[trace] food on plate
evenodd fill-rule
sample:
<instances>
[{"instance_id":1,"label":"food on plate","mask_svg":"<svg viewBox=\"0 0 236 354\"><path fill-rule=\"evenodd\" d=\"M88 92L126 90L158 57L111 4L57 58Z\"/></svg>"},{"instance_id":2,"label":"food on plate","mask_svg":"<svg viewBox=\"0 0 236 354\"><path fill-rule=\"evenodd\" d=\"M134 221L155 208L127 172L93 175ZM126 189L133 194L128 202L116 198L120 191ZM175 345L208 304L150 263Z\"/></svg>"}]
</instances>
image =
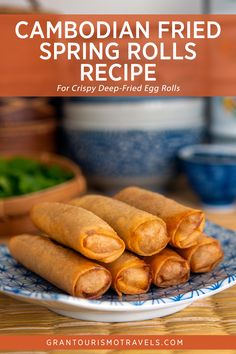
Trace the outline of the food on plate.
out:
<instances>
[{"instance_id":1,"label":"food on plate","mask_svg":"<svg viewBox=\"0 0 236 354\"><path fill-rule=\"evenodd\" d=\"M19 196L49 188L67 181L73 178L75 176L72 172L64 170L59 166L55 164L50 166L42 163L31 158L16 156L8 159L0 158L0 199L3 199L15 196Z\"/></svg>"},{"instance_id":2,"label":"food on plate","mask_svg":"<svg viewBox=\"0 0 236 354\"><path fill-rule=\"evenodd\" d=\"M79 252L88 258L98 260L107 263L111 262L118 258L124 252L125 246L124 242L108 224L97 216L87 210L70 205L59 203L50 203L45 202L35 205L32 209L31 214L31 218L35 225L37 227L51 238L61 244L69 247Z\"/></svg>"},{"instance_id":3,"label":"food on plate","mask_svg":"<svg viewBox=\"0 0 236 354\"><path fill-rule=\"evenodd\" d=\"M145 260L151 267L153 275L153 284L159 287L163 288L184 283L189 279L190 273L190 269L187 261L181 257L178 253L169 248L166 248L158 254L151 257L144 258Z\"/></svg>"},{"instance_id":4,"label":"food on plate","mask_svg":"<svg viewBox=\"0 0 236 354\"><path fill-rule=\"evenodd\" d=\"M164 249L169 241L164 221L159 218L144 211L132 207L125 203L111 198L98 195L89 195L73 200L70 204L89 210L107 222L118 234L124 241L127 249L139 255L145 256L149 256L157 253Z\"/></svg>"},{"instance_id":5,"label":"food on plate","mask_svg":"<svg viewBox=\"0 0 236 354\"><path fill-rule=\"evenodd\" d=\"M112 286L115 291L121 296L123 294L141 294L146 293L149 289L152 277L150 266L133 254L129 252L125 251L117 260L111 263L104 265L110 272L112 276Z\"/></svg>"},{"instance_id":6,"label":"food on plate","mask_svg":"<svg viewBox=\"0 0 236 354\"><path fill-rule=\"evenodd\" d=\"M116 199L129 204L130 205L143 210L157 216L165 221L170 239L170 244L175 247L180 248L186 248L195 245L199 236L202 232L204 227L205 221L204 213L200 210L193 209L182 205L160 194L136 187L129 187L122 190L117 194L115 196Z\"/></svg>"},{"instance_id":7,"label":"food on plate","mask_svg":"<svg viewBox=\"0 0 236 354\"><path fill-rule=\"evenodd\" d=\"M73 296L93 299L98 298L105 293L110 286L111 282L111 276L108 270L100 265L92 262L75 252L57 244L45 237L25 234L25 235L14 236L9 243L9 248L13 257L27 268L34 272L61 289Z\"/></svg>"},{"instance_id":8,"label":"food on plate","mask_svg":"<svg viewBox=\"0 0 236 354\"><path fill-rule=\"evenodd\" d=\"M215 239L204 234L202 234L199 238L196 245L186 249L177 250L180 255L187 260L190 266L191 272L198 273L203 273L212 271L216 266L220 263L224 256L224 254L219 241Z\"/></svg>"},{"instance_id":9,"label":"food on plate","mask_svg":"<svg viewBox=\"0 0 236 354\"><path fill-rule=\"evenodd\" d=\"M66 292L73 296L95 299L103 295L110 286L116 291L119 296L145 294L149 289L151 283L160 288L165 288L185 283L189 280L190 272L197 273L211 272L220 262L224 255L219 241L202 233L205 218L202 211L189 208L181 205L172 200L158 194L134 187L130 187L123 190L116 195L116 199L98 195L88 195L71 201L67 204L52 202L39 203L32 208L31 218L35 225L44 234L40 236L25 234L11 238L9 245L12 256L26 267ZM94 263L90 259L97 260L98 264Z\"/></svg>"}]
</instances>

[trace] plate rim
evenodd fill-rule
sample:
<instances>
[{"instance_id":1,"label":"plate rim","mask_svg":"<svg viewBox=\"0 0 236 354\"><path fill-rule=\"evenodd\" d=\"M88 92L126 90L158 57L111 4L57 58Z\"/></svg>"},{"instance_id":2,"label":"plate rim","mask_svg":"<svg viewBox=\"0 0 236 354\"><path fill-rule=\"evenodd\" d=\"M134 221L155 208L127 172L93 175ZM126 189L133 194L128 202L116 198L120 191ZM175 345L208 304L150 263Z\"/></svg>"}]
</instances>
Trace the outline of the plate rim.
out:
<instances>
[{"instance_id":1,"label":"plate rim","mask_svg":"<svg viewBox=\"0 0 236 354\"><path fill-rule=\"evenodd\" d=\"M35 291L31 292L28 290L23 290L13 287L0 285L0 292L6 295L25 300L25 301L32 300L40 305L44 305L47 303L58 303L92 310L111 311L124 311L128 310L137 311L148 310L160 308L171 307L179 304L183 304L189 302L193 302L213 295L236 285L236 273L233 273L222 279L202 288L186 292L180 295L161 297L155 299L141 300L137 299L132 301L121 300L103 300L102 298L98 299L84 299L61 293L51 293ZM208 222L209 226L217 227L217 229L234 233L236 238L236 231L225 228L212 222ZM8 250L8 246L0 243L0 251L4 249Z\"/></svg>"},{"instance_id":2,"label":"plate rim","mask_svg":"<svg viewBox=\"0 0 236 354\"><path fill-rule=\"evenodd\" d=\"M42 295L42 298L38 297L42 293L38 292L36 293L32 293L28 292L29 294L21 292L22 293L11 291L4 289L6 287L0 287L0 292L6 295L16 298L23 299L27 302L31 302L28 300L32 300L40 305L47 306L51 306L51 303L56 304L56 303L66 305L73 306L77 308L82 308L92 310L104 311L107 312L111 311L118 312L116 311L124 312L132 309L132 312L146 311L154 309L172 307L182 304L190 302L194 302L198 300L212 296L233 286L236 285L236 280L232 280L229 284L229 282L219 288L212 290L205 288L199 289L198 292L206 290L206 292L198 295L189 296L188 298L178 300L166 301L168 298L160 298L156 300L149 300L138 303L123 301L113 303L109 301L93 300L84 299L73 297L69 295L60 294L60 299L56 298L52 299L49 294ZM227 277L221 282L226 282L229 277ZM182 295L188 295L193 292L189 292ZM35 297L31 294L38 294ZM165 299L165 302L159 302L164 299ZM217 284L217 283L217 282L211 285ZM49 295L48 299L46 295Z\"/></svg>"}]
</instances>

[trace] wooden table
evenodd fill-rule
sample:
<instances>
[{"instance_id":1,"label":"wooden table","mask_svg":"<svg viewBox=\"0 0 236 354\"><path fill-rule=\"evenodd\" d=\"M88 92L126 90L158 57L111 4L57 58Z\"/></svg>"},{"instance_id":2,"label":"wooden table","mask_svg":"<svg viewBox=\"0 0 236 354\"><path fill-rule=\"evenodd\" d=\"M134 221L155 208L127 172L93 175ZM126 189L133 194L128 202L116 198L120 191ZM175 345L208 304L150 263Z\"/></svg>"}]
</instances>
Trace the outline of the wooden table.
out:
<instances>
[{"instance_id":1,"label":"wooden table","mask_svg":"<svg viewBox=\"0 0 236 354\"><path fill-rule=\"evenodd\" d=\"M164 318L156 318L152 320L129 323L103 323L82 321L69 318L58 315L42 307L29 304L15 300L0 294L0 334L103 334L206 334L218 334L223 335L232 334L236 334L236 286L207 299L197 301L183 311ZM236 212L220 214L207 213L207 218L223 226L236 230ZM99 351L99 353L110 353L113 351ZM83 353L93 353L90 351L83 351ZM147 353L154 353L152 350ZM165 351L167 354L171 352ZM118 354L118 351L113 352Z\"/></svg>"}]
</instances>

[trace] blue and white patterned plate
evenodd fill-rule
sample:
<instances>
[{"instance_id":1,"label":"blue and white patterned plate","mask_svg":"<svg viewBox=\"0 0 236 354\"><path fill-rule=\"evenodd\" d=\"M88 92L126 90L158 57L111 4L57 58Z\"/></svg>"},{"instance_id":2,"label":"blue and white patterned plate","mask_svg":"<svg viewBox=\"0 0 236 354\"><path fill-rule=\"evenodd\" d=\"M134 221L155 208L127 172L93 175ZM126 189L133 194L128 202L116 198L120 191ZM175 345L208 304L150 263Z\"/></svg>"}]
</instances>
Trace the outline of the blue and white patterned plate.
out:
<instances>
[{"instance_id":1,"label":"blue and white patterned plate","mask_svg":"<svg viewBox=\"0 0 236 354\"><path fill-rule=\"evenodd\" d=\"M60 314L80 319L107 322L117 322L142 320L165 316L179 311L186 307L196 300L213 295L218 292L222 291L236 284L236 232L228 230L207 221L206 229L206 233L220 240L225 253L224 261L212 272L206 274L192 275L189 281L185 284L164 289L156 288L154 285L147 294L135 296L123 296L121 300L112 290L108 291L100 300L89 300L77 298L67 295L38 276L24 268L11 257L6 246L0 246L0 292L21 300L44 306Z\"/></svg>"}]
</instances>

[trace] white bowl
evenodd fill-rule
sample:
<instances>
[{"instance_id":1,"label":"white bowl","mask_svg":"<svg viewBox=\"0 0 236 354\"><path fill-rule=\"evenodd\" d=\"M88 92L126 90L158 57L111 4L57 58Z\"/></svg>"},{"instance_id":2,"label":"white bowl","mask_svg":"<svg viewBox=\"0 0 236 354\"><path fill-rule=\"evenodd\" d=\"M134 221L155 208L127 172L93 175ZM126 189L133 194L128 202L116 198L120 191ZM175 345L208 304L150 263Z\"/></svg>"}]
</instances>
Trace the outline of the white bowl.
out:
<instances>
[{"instance_id":1,"label":"white bowl","mask_svg":"<svg viewBox=\"0 0 236 354\"><path fill-rule=\"evenodd\" d=\"M203 99L145 99L136 97L131 99L123 98L107 98L75 99L71 102L67 102L65 106L65 117L63 123L64 140L63 144L65 154L79 163L90 182L94 186L113 192L118 189L131 184L135 184L145 187L162 189L175 174L175 161L178 150L187 145L201 143L204 125L203 110Z\"/></svg>"},{"instance_id":2,"label":"white bowl","mask_svg":"<svg viewBox=\"0 0 236 354\"><path fill-rule=\"evenodd\" d=\"M205 102L201 99L158 99L123 101L119 102L106 100L97 101L92 99L84 101L74 101L66 103L64 109L64 119L63 126L67 129L94 130L139 130L137 129L146 130L173 130L187 128L198 128L204 126L204 116L203 111Z\"/></svg>"}]
</instances>

